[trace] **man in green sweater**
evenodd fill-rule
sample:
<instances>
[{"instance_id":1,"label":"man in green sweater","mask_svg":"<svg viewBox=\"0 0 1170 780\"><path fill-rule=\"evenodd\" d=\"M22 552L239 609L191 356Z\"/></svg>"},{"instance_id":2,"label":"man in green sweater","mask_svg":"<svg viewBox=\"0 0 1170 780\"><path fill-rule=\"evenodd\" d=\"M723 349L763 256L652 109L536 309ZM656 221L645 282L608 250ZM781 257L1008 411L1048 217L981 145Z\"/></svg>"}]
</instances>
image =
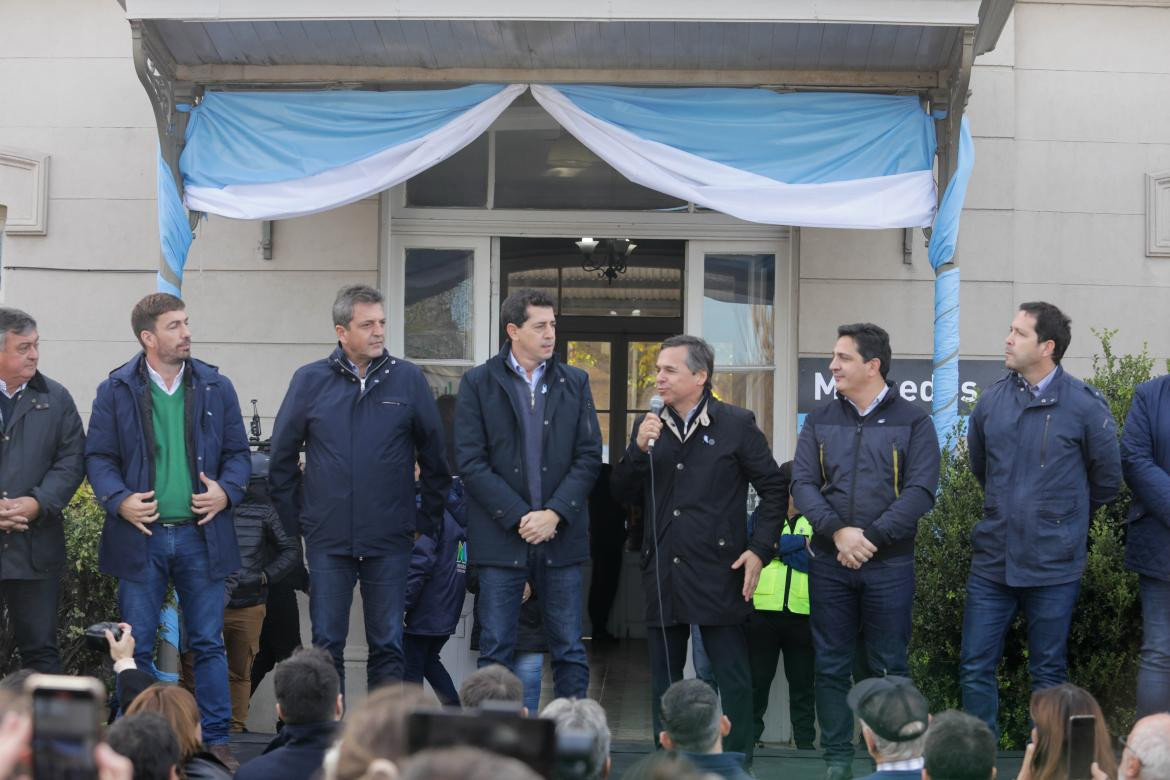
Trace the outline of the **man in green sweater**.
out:
<instances>
[{"instance_id":1,"label":"man in green sweater","mask_svg":"<svg viewBox=\"0 0 1170 780\"><path fill-rule=\"evenodd\" d=\"M203 738L213 752L231 766L234 762L227 747L231 711L223 634L225 578L241 566L231 509L243 499L252 465L238 400L231 382L215 367L190 357L191 337L184 303L175 296L159 292L141 299L132 312L132 327L144 351L116 370L99 386L93 407L86 450L86 468L95 494L107 510L99 557L100 570L118 577L121 618L132 626L136 636L154 637L168 583L174 583L194 659L195 693L201 716ZM149 670L154 642L141 642L135 651L138 665Z\"/></svg>"}]
</instances>

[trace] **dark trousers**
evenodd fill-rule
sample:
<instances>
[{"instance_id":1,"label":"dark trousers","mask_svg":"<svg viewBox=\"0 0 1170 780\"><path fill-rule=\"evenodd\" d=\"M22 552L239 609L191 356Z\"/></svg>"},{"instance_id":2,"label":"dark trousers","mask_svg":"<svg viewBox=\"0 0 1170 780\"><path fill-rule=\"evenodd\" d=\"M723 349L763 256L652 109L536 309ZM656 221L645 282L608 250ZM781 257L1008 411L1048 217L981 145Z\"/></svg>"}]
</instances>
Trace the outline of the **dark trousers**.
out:
<instances>
[{"instance_id":1,"label":"dark trousers","mask_svg":"<svg viewBox=\"0 0 1170 780\"><path fill-rule=\"evenodd\" d=\"M592 637L608 635L608 620L619 587L626 534L622 517L615 515L595 518L590 514L590 550L592 566L588 605Z\"/></svg>"},{"instance_id":2,"label":"dark trousers","mask_svg":"<svg viewBox=\"0 0 1170 780\"><path fill-rule=\"evenodd\" d=\"M751 765L754 749L752 734L752 686L747 640L743 624L724 626L699 626L703 643L711 660L721 699L723 712L731 720L731 731L723 741L723 751L744 753L746 764ZM647 643L649 651L652 681L652 715L655 741L663 728L660 709L661 698L672 683L682 680L691 626L677 624L667 627L647 626Z\"/></svg>"},{"instance_id":3,"label":"dark trousers","mask_svg":"<svg viewBox=\"0 0 1170 780\"><path fill-rule=\"evenodd\" d=\"M816 737L814 681L815 669L809 617L788 612L755 610L745 625L753 682L753 740L759 742L764 730L763 719L768 705L769 695L781 652L783 653L784 670L789 690L789 708L794 740L798 747L812 747Z\"/></svg>"},{"instance_id":4,"label":"dark trousers","mask_svg":"<svg viewBox=\"0 0 1170 780\"><path fill-rule=\"evenodd\" d=\"M854 717L846 699L850 686L860 631L870 673L880 676L890 675L909 676L907 649L911 631L911 612L914 588L914 565L912 557L907 556L887 561L870 561L857 570L848 569L835 561L814 562L810 567L811 628L815 654L815 692L817 716L821 727L821 744L827 764L850 766L853 758Z\"/></svg>"},{"instance_id":5,"label":"dark trousers","mask_svg":"<svg viewBox=\"0 0 1170 780\"><path fill-rule=\"evenodd\" d=\"M458 693L450 676L441 661L440 654L450 635L430 636L405 632L403 643L405 665L404 682L422 684L424 679L430 684L443 705L459 706Z\"/></svg>"},{"instance_id":6,"label":"dark trousers","mask_svg":"<svg viewBox=\"0 0 1170 780\"><path fill-rule=\"evenodd\" d=\"M282 582L269 585L266 611L260 633L259 650L253 662L251 676L251 688L253 694L268 672L272 670L277 663L289 657L301 644L299 607L297 602L295 588Z\"/></svg>"},{"instance_id":7,"label":"dark trousers","mask_svg":"<svg viewBox=\"0 0 1170 780\"><path fill-rule=\"evenodd\" d=\"M42 673L62 674L62 666L57 641L57 623L59 588L59 580L55 576L40 580L0 580L0 590L21 659L22 668L30 668Z\"/></svg>"}]
</instances>

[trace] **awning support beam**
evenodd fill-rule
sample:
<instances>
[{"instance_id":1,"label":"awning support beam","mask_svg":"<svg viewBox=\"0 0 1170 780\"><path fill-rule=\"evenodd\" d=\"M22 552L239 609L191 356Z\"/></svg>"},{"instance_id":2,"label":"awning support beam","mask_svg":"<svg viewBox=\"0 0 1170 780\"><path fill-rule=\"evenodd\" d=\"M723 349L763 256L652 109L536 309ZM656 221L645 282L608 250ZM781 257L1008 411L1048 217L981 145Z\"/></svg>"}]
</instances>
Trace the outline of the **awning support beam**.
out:
<instances>
[{"instance_id":1,"label":"awning support beam","mask_svg":"<svg viewBox=\"0 0 1170 780\"><path fill-rule=\"evenodd\" d=\"M193 104L202 94L202 87L175 79L175 61L164 44L150 33L146 23L132 19L131 24L133 58L136 72L148 95L155 115L159 144L163 159L169 168L182 196L182 178L179 171L179 159L182 149L188 115L176 109L179 102ZM160 253L159 271L163 278L179 289L181 283ZM200 216L198 212L190 212L189 217L190 228L194 230Z\"/></svg>"}]
</instances>

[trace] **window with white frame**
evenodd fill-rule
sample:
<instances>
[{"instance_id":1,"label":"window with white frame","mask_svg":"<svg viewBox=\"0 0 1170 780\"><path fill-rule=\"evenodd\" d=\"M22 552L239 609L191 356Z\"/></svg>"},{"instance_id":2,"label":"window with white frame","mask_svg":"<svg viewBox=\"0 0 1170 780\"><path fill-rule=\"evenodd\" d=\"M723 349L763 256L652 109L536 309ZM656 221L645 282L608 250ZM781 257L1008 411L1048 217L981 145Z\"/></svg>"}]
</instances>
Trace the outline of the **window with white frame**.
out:
<instances>
[{"instance_id":1,"label":"window with white frame","mask_svg":"<svg viewBox=\"0 0 1170 780\"><path fill-rule=\"evenodd\" d=\"M713 390L720 400L754 411L758 425L768 438L769 446L773 446L773 425L775 362L774 338L775 316L776 256L770 253L707 253L704 259L703 337L714 348L716 367Z\"/></svg>"}]
</instances>

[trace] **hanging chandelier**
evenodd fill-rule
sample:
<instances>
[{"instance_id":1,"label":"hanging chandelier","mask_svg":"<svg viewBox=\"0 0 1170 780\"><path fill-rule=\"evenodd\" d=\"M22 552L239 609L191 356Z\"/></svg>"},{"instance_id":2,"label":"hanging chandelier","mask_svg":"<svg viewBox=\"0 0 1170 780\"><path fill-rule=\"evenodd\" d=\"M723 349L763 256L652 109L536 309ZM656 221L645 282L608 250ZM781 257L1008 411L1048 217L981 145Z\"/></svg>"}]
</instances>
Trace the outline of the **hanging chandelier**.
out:
<instances>
[{"instance_id":1,"label":"hanging chandelier","mask_svg":"<svg viewBox=\"0 0 1170 780\"><path fill-rule=\"evenodd\" d=\"M575 243L583 256L582 267L585 271L594 273L611 284L620 274L624 274L628 268L627 259L638 246L628 239L596 239L589 237L583 237Z\"/></svg>"}]
</instances>

